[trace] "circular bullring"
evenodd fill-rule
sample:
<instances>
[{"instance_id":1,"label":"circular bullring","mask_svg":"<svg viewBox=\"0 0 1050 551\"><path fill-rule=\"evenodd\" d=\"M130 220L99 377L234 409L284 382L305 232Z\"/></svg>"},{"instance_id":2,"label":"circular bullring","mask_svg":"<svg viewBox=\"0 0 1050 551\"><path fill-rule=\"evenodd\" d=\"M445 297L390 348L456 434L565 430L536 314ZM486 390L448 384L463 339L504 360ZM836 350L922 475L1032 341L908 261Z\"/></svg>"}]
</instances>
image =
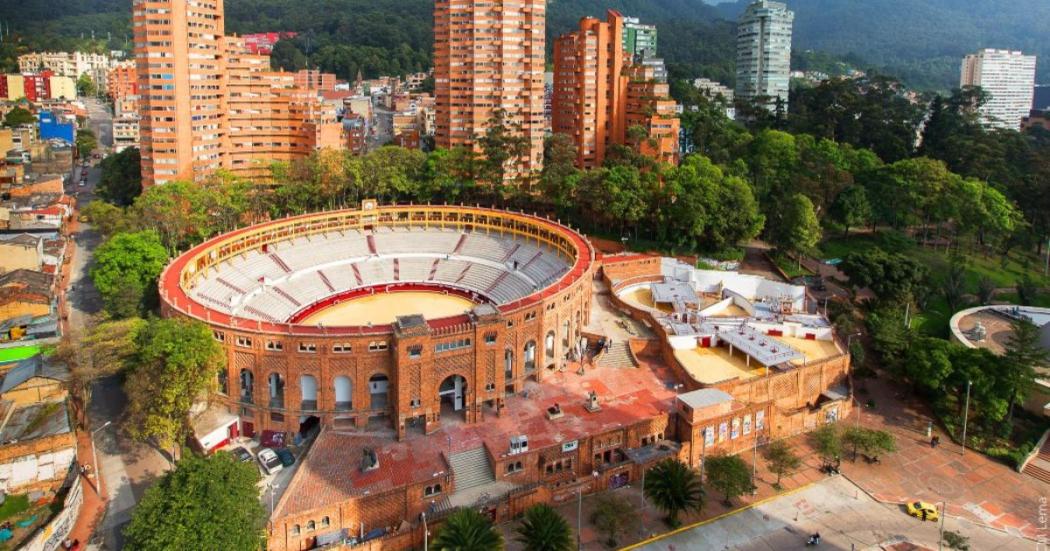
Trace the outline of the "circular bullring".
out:
<instances>
[{"instance_id":1,"label":"circular bullring","mask_svg":"<svg viewBox=\"0 0 1050 551\"><path fill-rule=\"evenodd\" d=\"M460 206L389 206L311 214L256 225L213 238L176 258L161 275L160 290L163 314L188 316L207 323L228 351L228 368L219 381L220 395L244 417L252 417L253 428L293 429L307 412L323 421L384 415L406 417L437 415L441 406L426 398L443 382L424 375L429 371L443 378L442 368L459 349L481 347L506 349L497 358L504 368L498 381L478 381L478 370L459 369L472 398L486 400L511 389L567 353L587 320L594 251L582 235L554 221L520 213ZM411 380L414 387L393 394L416 395L408 404L376 399L374 390L405 379L398 370L419 360L432 366ZM474 336L481 324L497 329ZM412 333L412 347L398 345ZM410 329L406 319L422 320Z\"/></svg>"}]
</instances>

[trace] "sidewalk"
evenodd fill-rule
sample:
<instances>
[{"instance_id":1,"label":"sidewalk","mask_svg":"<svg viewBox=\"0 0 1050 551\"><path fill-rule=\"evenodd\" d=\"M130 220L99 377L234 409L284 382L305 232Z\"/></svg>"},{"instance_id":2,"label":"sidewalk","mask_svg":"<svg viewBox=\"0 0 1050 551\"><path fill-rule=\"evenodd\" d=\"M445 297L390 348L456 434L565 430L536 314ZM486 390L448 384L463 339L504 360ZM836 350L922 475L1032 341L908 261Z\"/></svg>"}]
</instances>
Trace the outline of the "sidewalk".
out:
<instances>
[{"instance_id":1,"label":"sidewalk","mask_svg":"<svg viewBox=\"0 0 1050 551\"><path fill-rule=\"evenodd\" d=\"M877 408L861 410L861 425L896 434L898 451L882 457L882 465L870 465L863 461L843 461L842 473L881 502L902 503L916 498L930 502L947 501L949 514L963 517L987 526L1031 539L1050 536L1045 520L1046 497L1050 494L1050 485L1019 473L1007 466L974 451L965 451L935 426L933 433L940 436L942 444L936 448L930 447L925 431L933 416L923 404L898 398L894 388L879 380L868 379L863 382L869 391L860 397L863 401L874 400ZM856 423L856 413L843 423Z\"/></svg>"},{"instance_id":2,"label":"sidewalk","mask_svg":"<svg viewBox=\"0 0 1050 551\"><path fill-rule=\"evenodd\" d=\"M104 515L107 502L105 498L105 484L102 477L96 475L92 477L81 475L83 495L83 501L73 529L68 537L72 540L79 540L82 544L86 545L100 524ZM91 465L91 469L94 473L95 468L92 455L93 445L90 439L90 432L77 430L77 459L78 465ZM99 489L96 489L95 484L99 484Z\"/></svg>"}]
</instances>

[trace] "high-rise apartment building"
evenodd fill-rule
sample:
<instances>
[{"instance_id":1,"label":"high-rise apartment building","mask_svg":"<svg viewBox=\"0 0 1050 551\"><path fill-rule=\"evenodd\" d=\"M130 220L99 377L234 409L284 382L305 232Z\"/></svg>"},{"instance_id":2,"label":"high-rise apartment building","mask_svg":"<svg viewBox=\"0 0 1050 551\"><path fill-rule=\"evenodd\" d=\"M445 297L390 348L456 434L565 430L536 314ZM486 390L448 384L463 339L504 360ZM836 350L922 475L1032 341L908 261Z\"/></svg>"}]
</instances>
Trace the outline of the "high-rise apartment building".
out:
<instances>
[{"instance_id":1,"label":"high-rise apartment building","mask_svg":"<svg viewBox=\"0 0 1050 551\"><path fill-rule=\"evenodd\" d=\"M979 86L990 96L987 102L981 109L982 119L986 125L1002 128L1019 129L1023 118L1028 115L1033 103L1033 99L1036 64L1036 57L1017 51L985 49L973 54L966 56L962 63L960 86Z\"/></svg>"},{"instance_id":2,"label":"high-rise apartment building","mask_svg":"<svg viewBox=\"0 0 1050 551\"><path fill-rule=\"evenodd\" d=\"M648 138L635 145L640 153L665 162L675 162L678 154L678 121L675 102L670 97L668 85L654 65L645 61L656 59L643 55L632 56L623 49L624 16L613 10L608 10L606 22L593 18L582 18L577 31L558 37L554 49L554 74L552 108L552 131L570 136L577 149L576 166L587 169L602 166L610 146L627 144L629 127L638 126L646 131Z\"/></svg>"},{"instance_id":3,"label":"high-rise apartment building","mask_svg":"<svg viewBox=\"0 0 1050 551\"><path fill-rule=\"evenodd\" d=\"M529 144L529 152L518 166L506 168L509 178L527 178L542 169L544 129L545 0L493 0L486 2L471 0L436 0L434 15L434 66L436 109L436 144L443 148L464 147L477 148L477 139L484 135L494 114L502 109L509 127L518 129Z\"/></svg>"},{"instance_id":4,"label":"high-rise apartment building","mask_svg":"<svg viewBox=\"0 0 1050 551\"><path fill-rule=\"evenodd\" d=\"M736 96L749 101L759 97L771 98L767 104L772 110L778 99L786 109L788 99L792 34L794 14L784 3L767 0L757 0L748 6L738 23L737 34L737 73Z\"/></svg>"},{"instance_id":5,"label":"high-rise apartment building","mask_svg":"<svg viewBox=\"0 0 1050 551\"><path fill-rule=\"evenodd\" d=\"M636 145L641 154L666 163L677 164L679 153L680 120L677 111L677 105L670 95L669 84L659 79L652 65L635 64L628 68L628 80L626 106L626 128L639 127L646 129L647 136Z\"/></svg>"},{"instance_id":6,"label":"high-rise apartment building","mask_svg":"<svg viewBox=\"0 0 1050 551\"><path fill-rule=\"evenodd\" d=\"M271 163L275 161L287 161L308 156L314 150L324 148L341 148L341 129L335 108L318 101L317 91L304 85L297 73L271 71L269 55L253 53L243 38L226 37L223 42L227 70L226 74L228 141L224 162L227 169L241 176L264 179L268 177ZM334 80L334 75L324 73L323 78Z\"/></svg>"},{"instance_id":7,"label":"high-rise apartment building","mask_svg":"<svg viewBox=\"0 0 1050 551\"><path fill-rule=\"evenodd\" d=\"M642 24L638 18L630 17L623 18L623 25L622 38L623 48L633 59L637 59L656 56L658 32L656 25L646 24Z\"/></svg>"},{"instance_id":8,"label":"high-rise apartment building","mask_svg":"<svg viewBox=\"0 0 1050 551\"><path fill-rule=\"evenodd\" d=\"M143 185L148 186L180 179L197 179L223 167L223 153L226 148L226 97L222 43L224 32L224 13L222 0L134 0L132 17L140 106L140 132Z\"/></svg>"},{"instance_id":9,"label":"high-rise apartment building","mask_svg":"<svg viewBox=\"0 0 1050 551\"><path fill-rule=\"evenodd\" d=\"M324 107L307 81L322 82L334 81L334 75L308 75L301 83L295 74L271 71L268 55L253 53L243 38L224 37L222 0L135 0L132 8L138 85L143 183L146 187L179 179L198 180L222 168L247 177L266 177L271 161L296 159L322 147L341 147L340 129L334 109Z\"/></svg>"},{"instance_id":10,"label":"high-rise apartment building","mask_svg":"<svg viewBox=\"0 0 1050 551\"><path fill-rule=\"evenodd\" d=\"M577 147L577 166L585 169L602 166L608 146L624 143L627 76L625 72L626 61L622 35L624 31L622 14L609 9L606 23L594 18L581 19L578 30L558 38L554 45L554 75L552 105L552 132L570 135Z\"/></svg>"}]
</instances>

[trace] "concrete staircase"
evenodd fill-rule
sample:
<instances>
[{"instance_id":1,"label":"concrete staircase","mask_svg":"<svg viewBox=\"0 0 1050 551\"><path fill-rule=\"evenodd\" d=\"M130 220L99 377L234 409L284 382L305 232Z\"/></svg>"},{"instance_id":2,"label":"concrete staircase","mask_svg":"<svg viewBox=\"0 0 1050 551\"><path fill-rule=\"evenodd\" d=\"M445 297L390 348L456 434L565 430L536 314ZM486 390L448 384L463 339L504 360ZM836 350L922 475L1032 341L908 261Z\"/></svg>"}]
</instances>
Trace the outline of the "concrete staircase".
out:
<instances>
[{"instance_id":1,"label":"concrete staircase","mask_svg":"<svg viewBox=\"0 0 1050 551\"><path fill-rule=\"evenodd\" d=\"M494 482L495 478L484 446L466 451L452 454L450 460L452 471L454 477L456 494L473 488Z\"/></svg>"},{"instance_id":2,"label":"concrete staircase","mask_svg":"<svg viewBox=\"0 0 1050 551\"><path fill-rule=\"evenodd\" d=\"M1042 481L1050 485L1050 439L1047 439L1039 451L1037 456L1030 461L1025 466L1022 473Z\"/></svg>"},{"instance_id":3,"label":"concrete staircase","mask_svg":"<svg viewBox=\"0 0 1050 551\"><path fill-rule=\"evenodd\" d=\"M638 365L630 351L628 344L625 342L614 342L607 351L602 354L597 361L598 367L621 368L636 368Z\"/></svg>"}]
</instances>

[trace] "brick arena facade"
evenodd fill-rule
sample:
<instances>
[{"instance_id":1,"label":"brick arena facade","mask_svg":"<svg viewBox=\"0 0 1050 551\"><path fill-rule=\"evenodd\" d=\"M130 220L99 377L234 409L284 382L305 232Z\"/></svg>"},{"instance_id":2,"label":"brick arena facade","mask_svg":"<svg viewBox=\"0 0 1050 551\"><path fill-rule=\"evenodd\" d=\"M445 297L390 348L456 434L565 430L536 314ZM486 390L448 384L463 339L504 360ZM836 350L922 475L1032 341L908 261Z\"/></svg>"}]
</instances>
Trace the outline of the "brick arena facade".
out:
<instances>
[{"instance_id":1,"label":"brick arena facade","mask_svg":"<svg viewBox=\"0 0 1050 551\"><path fill-rule=\"evenodd\" d=\"M441 426L441 385L454 381L459 408L467 422L482 421L485 411L500 411L506 394L520 392L526 379L540 380L558 366L588 321L595 259L592 247L580 234L559 223L526 214L457 206L378 206L368 200L364 209L319 213L275 221L236 231L205 242L174 260L160 277L163 315L192 317L209 325L227 353L227 368L218 380L216 400L240 416L242 434L250 435L265 430L296 432L308 419L333 428L363 427L371 420L389 419L401 440L412 426L430 434ZM307 309L338 294L332 281L340 271L352 271L362 280L356 263L316 272L332 294L308 305L299 298L295 283L313 275L299 277L278 255L281 244L295 242L285 250L301 254L302 248L336 235L355 234L367 239L371 261L393 264L395 280L343 289L340 293L381 292L418 288L472 295L480 305L465 315L437 319L403 318L391 325L343 327L304 325L289 321L303 316L273 317L272 310L248 306L238 311L198 289L218 281L237 297L260 292L228 281L256 257L270 256L281 267L272 271L291 274L285 282L271 283L269 276L259 277L261 293L272 293ZM565 268L548 282L511 301L486 300L486 292L515 277L512 271L528 269L525 257L510 268L509 253L504 259L507 273L498 276L490 289L398 278L397 269L410 261L394 252L387 255L374 243L384 236L391 243L418 241L418 236L449 234L501 240L538 250L533 260L547 254ZM431 277L442 262L455 262L459 251L433 250ZM317 264L324 264L331 259L318 252ZM416 251L410 259L417 262L423 253ZM413 232L397 240L399 231Z\"/></svg>"}]
</instances>

